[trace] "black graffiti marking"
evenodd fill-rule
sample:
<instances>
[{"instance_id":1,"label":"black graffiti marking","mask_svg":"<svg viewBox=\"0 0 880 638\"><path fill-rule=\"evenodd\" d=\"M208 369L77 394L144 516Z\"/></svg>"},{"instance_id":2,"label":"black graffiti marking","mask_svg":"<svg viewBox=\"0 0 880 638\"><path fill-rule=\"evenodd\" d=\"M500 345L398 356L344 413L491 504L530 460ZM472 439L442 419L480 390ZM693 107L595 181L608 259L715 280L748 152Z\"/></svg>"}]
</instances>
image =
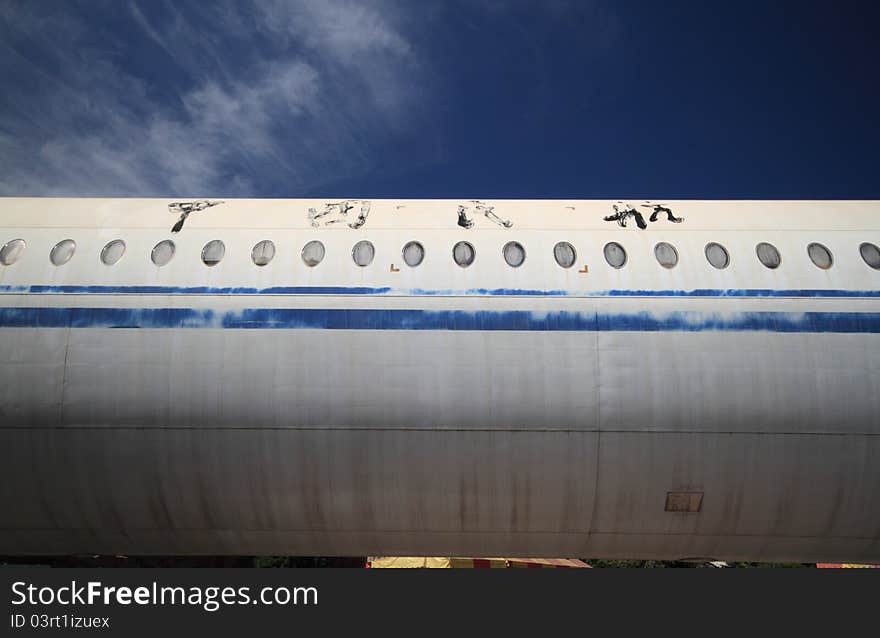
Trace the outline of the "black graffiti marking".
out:
<instances>
[{"instance_id":1,"label":"black graffiti marking","mask_svg":"<svg viewBox=\"0 0 880 638\"><path fill-rule=\"evenodd\" d=\"M480 213L498 225L508 229L513 226L513 222L507 219L503 219L494 212L494 207L485 205L482 201L473 200L469 203L474 204L475 212ZM470 207L463 205L458 205L458 226L465 228L470 228L474 226L474 220L468 216L467 212Z\"/></svg>"},{"instance_id":2,"label":"black graffiti marking","mask_svg":"<svg viewBox=\"0 0 880 638\"><path fill-rule=\"evenodd\" d=\"M503 219L497 215L494 211L494 207L477 206L475 210L483 212L484 216L491 220L497 224L506 228L509 228L513 226L513 222L507 219Z\"/></svg>"},{"instance_id":3,"label":"black graffiti marking","mask_svg":"<svg viewBox=\"0 0 880 638\"><path fill-rule=\"evenodd\" d=\"M618 225L625 228L628 218L632 217L640 229L647 229L647 224L644 217L641 212L628 204L619 201L612 206L614 214L602 218L606 221L616 221ZM671 209L663 205L647 201L640 206L653 209L648 221L653 222L658 221L658 215L663 214L667 215L667 220L677 224L685 220L681 217L676 217Z\"/></svg>"},{"instance_id":4,"label":"black graffiti marking","mask_svg":"<svg viewBox=\"0 0 880 638\"><path fill-rule=\"evenodd\" d=\"M324 210L319 214L315 208L309 208L309 217L312 223L312 226L317 226L321 223L317 221L329 215L335 214L341 217L347 217L348 211L352 209L353 205L346 201L343 202L331 203L326 204Z\"/></svg>"},{"instance_id":5,"label":"black graffiti marking","mask_svg":"<svg viewBox=\"0 0 880 638\"><path fill-rule=\"evenodd\" d=\"M470 228L474 226L474 221L467 216L467 207L459 204L458 209L458 226L465 228Z\"/></svg>"},{"instance_id":6,"label":"black graffiti marking","mask_svg":"<svg viewBox=\"0 0 880 638\"><path fill-rule=\"evenodd\" d=\"M308 208L308 217L312 226L317 228L322 225L327 226L339 223L346 223L351 229L357 229L365 225L371 208L371 202L366 200L344 200L340 202L332 202L325 204L324 208L320 213L314 208ZM358 203L360 204L359 212L354 221L349 222L349 211L353 210ZM324 219L330 217L330 219Z\"/></svg>"},{"instance_id":7,"label":"black graffiti marking","mask_svg":"<svg viewBox=\"0 0 880 638\"><path fill-rule=\"evenodd\" d=\"M362 202L360 207L360 211L356 220L354 224L348 224L351 228L355 229L359 228L365 224L370 211L370 207L371 205L369 201Z\"/></svg>"},{"instance_id":8,"label":"black graffiti marking","mask_svg":"<svg viewBox=\"0 0 880 638\"><path fill-rule=\"evenodd\" d=\"M616 221L620 227L626 227L626 219L632 216L635 220L637 225L641 230L647 228L647 225L642 214L634 208L622 202L612 205L614 212L612 215L602 218L606 221Z\"/></svg>"},{"instance_id":9,"label":"black graffiti marking","mask_svg":"<svg viewBox=\"0 0 880 638\"><path fill-rule=\"evenodd\" d=\"M226 202L223 201L199 200L191 202L173 202L168 205L169 212L176 213L180 213L180 217L171 230L172 233L177 233L181 231L187 218L191 213L203 210Z\"/></svg>"},{"instance_id":10,"label":"black graffiti marking","mask_svg":"<svg viewBox=\"0 0 880 638\"><path fill-rule=\"evenodd\" d=\"M685 218L675 216L671 209L662 205L653 203L647 200L644 204L641 204L642 207L650 208L654 209L649 219L650 222L656 222L659 214L664 213L667 215L667 220L674 223L681 223Z\"/></svg>"}]
</instances>

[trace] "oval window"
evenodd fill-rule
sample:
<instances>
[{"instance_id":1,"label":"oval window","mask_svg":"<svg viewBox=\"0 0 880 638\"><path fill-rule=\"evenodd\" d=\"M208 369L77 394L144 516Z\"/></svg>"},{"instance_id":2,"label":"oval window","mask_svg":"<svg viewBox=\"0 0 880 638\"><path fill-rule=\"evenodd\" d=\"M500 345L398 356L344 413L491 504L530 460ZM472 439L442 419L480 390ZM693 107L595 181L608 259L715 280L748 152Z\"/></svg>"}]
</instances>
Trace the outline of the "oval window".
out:
<instances>
[{"instance_id":1,"label":"oval window","mask_svg":"<svg viewBox=\"0 0 880 638\"><path fill-rule=\"evenodd\" d=\"M0 263L5 266L13 265L21 256L26 246L26 242L21 239L15 239L6 243L0 250Z\"/></svg>"},{"instance_id":2,"label":"oval window","mask_svg":"<svg viewBox=\"0 0 880 638\"><path fill-rule=\"evenodd\" d=\"M576 260L576 252L573 246L567 242L558 242L554 247L554 257L558 265L564 268L569 268L573 266Z\"/></svg>"},{"instance_id":3,"label":"oval window","mask_svg":"<svg viewBox=\"0 0 880 638\"><path fill-rule=\"evenodd\" d=\"M880 248L874 244L866 242L861 244L859 249L861 256L867 265L876 270L880 269Z\"/></svg>"},{"instance_id":4,"label":"oval window","mask_svg":"<svg viewBox=\"0 0 880 638\"><path fill-rule=\"evenodd\" d=\"M151 259L154 264L159 267L162 267L171 261L175 253L176 248L174 242L170 240L163 240L155 245L151 253Z\"/></svg>"},{"instance_id":5,"label":"oval window","mask_svg":"<svg viewBox=\"0 0 880 638\"><path fill-rule=\"evenodd\" d=\"M54 246L50 253L50 260L53 265L60 266L66 264L71 259L75 252L76 248L76 243L71 239L67 239L60 242Z\"/></svg>"},{"instance_id":6,"label":"oval window","mask_svg":"<svg viewBox=\"0 0 880 638\"><path fill-rule=\"evenodd\" d=\"M425 251L421 243L414 241L410 241L403 247L402 255L404 262L411 267L416 267L420 265L424 259Z\"/></svg>"},{"instance_id":7,"label":"oval window","mask_svg":"<svg viewBox=\"0 0 880 638\"><path fill-rule=\"evenodd\" d=\"M717 269L725 269L729 264L729 255L726 249L722 245L712 242L705 246L705 255L709 263Z\"/></svg>"},{"instance_id":8,"label":"oval window","mask_svg":"<svg viewBox=\"0 0 880 638\"><path fill-rule=\"evenodd\" d=\"M274 243L270 240L262 240L255 245L252 250L252 260L254 264L261 267L267 265L275 257L275 248Z\"/></svg>"},{"instance_id":9,"label":"oval window","mask_svg":"<svg viewBox=\"0 0 880 638\"><path fill-rule=\"evenodd\" d=\"M225 254L225 244L220 240L210 240L204 247L201 254L201 258L204 264L210 267L217 265L223 258Z\"/></svg>"},{"instance_id":10,"label":"oval window","mask_svg":"<svg viewBox=\"0 0 880 638\"><path fill-rule=\"evenodd\" d=\"M677 251L674 246L666 242L661 242L656 244L654 250L655 256L659 264L663 267L669 269L673 268L677 265L679 258Z\"/></svg>"},{"instance_id":11,"label":"oval window","mask_svg":"<svg viewBox=\"0 0 880 638\"><path fill-rule=\"evenodd\" d=\"M604 247L603 252L607 263L614 268L621 268L626 264L627 256L625 249L618 242L609 242Z\"/></svg>"},{"instance_id":12,"label":"oval window","mask_svg":"<svg viewBox=\"0 0 880 638\"><path fill-rule=\"evenodd\" d=\"M453 257L456 264L464 268L468 267L475 261L475 249L471 244L465 241L461 241L456 243L453 249Z\"/></svg>"},{"instance_id":13,"label":"oval window","mask_svg":"<svg viewBox=\"0 0 880 638\"><path fill-rule=\"evenodd\" d=\"M355 264L360 267L366 267L373 261L375 254L375 250L373 244L366 240L361 240L355 244L352 250L352 257Z\"/></svg>"},{"instance_id":14,"label":"oval window","mask_svg":"<svg viewBox=\"0 0 880 638\"><path fill-rule=\"evenodd\" d=\"M125 252L126 246L123 240L117 239L106 244L101 253L100 258L105 265L111 266L116 264L123 256Z\"/></svg>"},{"instance_id":15,"label":"oval window","mask_svg":"<svg viewBox=\"0 0 880 638\"><path fill-rule=\"evenodd\" d=\"M813 263L819 268L827 270L833 265L833 259L831 253L824 245L817 243L812 243L808 245L807 250L809 256Z\"/></svg>"},{"instance_id":16,"label":"oval window","mask_svg":"<svg viewBox=\"0 0 880 638\"><path fill-rule=\"evenodd\" d=\"M756 249L756 253L759 260L764 266L770 269L775 269L779 267L781 263L781 255L775 246L765 242L757 243Z\"/></svg>"},{"instance_id":17,"label":"oval window","mask_svg":"<svg viewBox=\"0 0 880 638\"><path fill-rule=\"evenodd\" d=\"M317 266L323 259L325 255L325 250L324 245L319 241L313 240L306 243L302 250L301 254L303 262L309 267Z\"/></svg>"},{"instance_id":18,"label":"oval window","mask_svg":"<svg viewBox=\"0 0 880 638\"><path fill-rule=\"evenodd\" d=\"M524 263L526 256L524 248L519 242L511 241L504 245L503 250L503 255L506 262L509 266L516 268L520 266Z\"/></svg>"}]
</instances>

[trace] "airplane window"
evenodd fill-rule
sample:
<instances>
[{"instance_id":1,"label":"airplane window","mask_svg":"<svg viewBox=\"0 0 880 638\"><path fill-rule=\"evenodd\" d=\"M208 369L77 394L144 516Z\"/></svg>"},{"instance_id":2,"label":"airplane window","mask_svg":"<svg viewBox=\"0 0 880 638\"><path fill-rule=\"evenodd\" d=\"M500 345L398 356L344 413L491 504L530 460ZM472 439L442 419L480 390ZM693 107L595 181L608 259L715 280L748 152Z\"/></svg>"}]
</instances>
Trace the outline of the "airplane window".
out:
<instances>
[{"instance_id":1,"label":"airplane window","mask_svg":"<svg viewBox=\"0 0 880 638\"><path fill-rule=\"evenodd\" d=\"M876 270L880 270L880 248L874 244L865 242L860 245L860 254L867 265Z\"/></svg>"},{"instance_id":2,"label":"airplane window","mask_svg":"<svg viewBox=\"0 0 880 638\"><path fill-rule=\"evenodd\" d=\"M352 257L356 265L363 267L368 266L373 261L375 254L375 250L372 243L366 240L362 240L355 244L352 250Z\"/></svg>"},{"instance_id":3,"label":"airplane window","mask_svg":"<svg viewBox=\"0 0 880 638\"><path fill-rule=\"evenodd\" d=\"M475 249L471 244L465 241L461 241L456 243L453 249L453 256L455 263L461 267L465 268L471 265L475 259Z\"/></svg>"},{"instance_id":4,"label":"airplane window","mask_svg":"<svg viewBox=\"0 0 880 638\"><path fill-rule=\"evenodd\" d=\"M262 240L255 245L252 250L252 260L255 265L260 266L265 266L274 258L275 252L275 248L274 243L270 240Z\"/></svg>"},{"instance_id":5,"label":"airplane window","mask_svg":"<svg viewBox=\"0 0 880 638\"><path fill-rule=\"evenodd\" d=\"M819 268L827 270L833 265L833 259L831 253L826 247L818 243L810 243L807 248L808 254L813 263Z\"/></svg>"},{"instance_id":6,"label":"airplane window","mask_svg":"<svg viewBox=\"0 0 880 638\"><path fill-rule=\"evenodd\" d=\"M325 255L325 250L324 246L320 241L312 240L305 244L302 250L301 256L305 264L309 267L317 266L323 259Z\"/></svg>"},{"instance_id":7,"label":"airplane window","mask_svg":"<svg viewBox=\"0 0 880 638\"><path fill-rule=\"evenodd\" d=\"M170 240L163 240L155 245L151 253L151 259L154 264L159 267L163 267L170 262L174 255L176 250L174 242Z\"/></svg>"},{"instance_id":8,"label":"airplane window","mask_svg":"<svg viewBox=\"0 0 880 638\"><path fill-rule=\"evenodd\" d=\"M0 263L5 266L13 265L20 257L26 246L25 240L20 239L15 239L6 243L0 250Z\"/></svg>"},{"instance_id":9,"label":"airplane window","mask_svg":"<svg viewBox=\"0 0 880 638\"><path fill-rule=\"evenodd\" d=\"M770 269L775 269L779 267L781 263L781 257L779 251L771 244L765 242L757 243L756 249L756 253L759 260L764 266Z\"/></svg>"},{"instance_id":10,"label":"airplane window","mask_svg":"<svg viewBox=\"0 0 880 638\"><path fill-rule=\"evenodd\" d=\"M126 247L124 241L120 239L116 239L106 244L101 253L100 258L105 265L111 266L116 264L123 257Z\"/></svg>"},{"instance_id":11,"label":"airplane window","mask_svg":"<svg viewBox=\"0 0 880 638\"><path fill-rule=\"evenodd\" d=\"M204 264L210 267L217 265L223 258L225 254L225 244L220 240L210 240L204 247L201 254L201 258Z\"/></svg>"},{"instance_id":12,"label":"airplane window","mask_svg":"<svg viewBox=\"0 0 880 638\"><path fill-rule=\"evenodd\" d=\"M526 257L524 248L520 243L513 241L506 243L503 249L503 255L505 260L508 265L515 268L521 266L524 262Z\"/></svg>"},{"instance_id":13,"label":"airplane window","mask_svg":"<svg viewBox=\"0 0 880 638\"><path fill-rule=\"evenodd\" d=\"M655 256L659 264L663 267L669 269L673 268L677 265L679 258L677 251L674 246L666 242L661 242L656 244L654 250Z\"/></svg>"},{"instance_id":14,"label":"airplane window","mask_svg":"<svg viewBox=\"0 0 880 638\"><path fill-rule=\"evenodd\" d=\"M722 245L712 242L705 246L705 255L710 264L717 269L725 269L729 264L729 255L726 249Z\"/></svg>"},{"instance_id":15,"label":"airplane window","mask_svg":"<svg viewBox=\"0 0 880 638\"><path fill-rule=\"evenodd\" d=\"M75 252L76 248L76 243L70 239L66 239L55 245L51 251L50 256L50 260L53 265L60 266L66 264L71 259Z\"/></svg>"},{"instance_id":16,"label":"airplane window","mask_svg":"<svg viewBox=\"0 0 880 638\"><path fill-rule=\"evenodd\" d=\"M576 252L573 246L567 242L558 242L554 247L554 257L558 265L564 268L569 268L573 266L576 260Z\"/></svg>"},{"instance_id":17,"label":"airplane window","mask_svg":"<svg viewBox=\"0 0 880 638\"><path fill-rule=\"evenodd\" d=\"M410 241L403 247L402 255L405 263L411 267L417 267L422 263L425 253L424 247L418 241Z\"/></svg>"},{"instance_id":18,"label":"airplane window","mask_svg":"<svg viewBox=\"0 0 880 638\"><path fill-rule=\"evenodd\" d=\"M608 242L603 249L604 256L608 264L614 268L621 268L626 264L627 256L625 249L618 242Z\"/></svg>"}]
</instances>

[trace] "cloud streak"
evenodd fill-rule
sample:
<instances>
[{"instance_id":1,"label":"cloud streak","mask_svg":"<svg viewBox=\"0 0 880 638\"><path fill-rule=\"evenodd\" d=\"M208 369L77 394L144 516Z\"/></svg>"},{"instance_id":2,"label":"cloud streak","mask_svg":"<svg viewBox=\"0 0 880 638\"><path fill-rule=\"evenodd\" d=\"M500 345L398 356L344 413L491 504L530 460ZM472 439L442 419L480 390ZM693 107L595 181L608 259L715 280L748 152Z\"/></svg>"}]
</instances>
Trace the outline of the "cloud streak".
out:
<instances>
[{"instance_id":1,"label":"cloud streak","mask_svg":"<svg viewBox=\"0 0 880 638\"><path fill-rule=\"evenodd\" d=\"M264 194L287 196L306 193L332 181L371 171L385 143L416 145L427 90L413 44L396 23L406 5L322 0L294 2L228 2L214 9L168 3L96 3L6 4L0 10L0 71L8 81L0 103L0 195L113 196L250 196Z\"/></svg>"}]
</instances>

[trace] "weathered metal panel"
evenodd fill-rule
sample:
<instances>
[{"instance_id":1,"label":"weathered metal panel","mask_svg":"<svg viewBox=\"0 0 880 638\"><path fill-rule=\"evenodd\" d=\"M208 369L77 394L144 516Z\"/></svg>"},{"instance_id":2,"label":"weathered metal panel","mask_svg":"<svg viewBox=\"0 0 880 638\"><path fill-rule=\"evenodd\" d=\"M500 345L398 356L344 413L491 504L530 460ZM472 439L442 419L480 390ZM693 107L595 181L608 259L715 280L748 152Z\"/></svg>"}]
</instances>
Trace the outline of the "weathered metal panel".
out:
<instances>
[{"instance_id":1,"label":"weathered metal panel","mask_svg":"<svg viewBox=\"0 0 880 638\"><path fill-rule=\"evenodd\" d=\"M61 414L62 392L65 370L66 347L68 331L63 329L45 331L37 328L23 328L12 331L0 329L0 402L0 428L18 424L36 426L57 424Z\"/></svg>"},{"instance_id":2,"label":"weathered metal panel","mask_svg":"<svg viewBox=\"0 0 880 638\"><path fill-rule=\"evenodd\" d=\"M525 334L466 332L424 332L417 334L397 331L135 330L72 330L70 341L63 425L115 426L232 427L466 428L500 429L523 428L596 429L595 338L575 333Z\"/></svg>"},{"instance_id":3,"label":"weathered metal panel","mask_svg":"<svg viewBox=\"0 0 880 638\"><path fill-rule=\"evenodd\" d=\"M119 552L101 538L105 535L156 532L160 530L216 530L290 533L291 537L335 531L371 535L411 533L411 549L427 551L422 534L438 534L584 533L590 529L596 468L596 434L571 432L405 431L247 429L78 429L0 429L0 447L19 452L0 471L0 505L17 514L3 527L20 530L20 542L33 530L90 530L98 535L89 542L70 547L71 552Z\"/></svg>"},{"instance_id":4,"label":"weathered metal panel","mask_svg":"<svg viewBox=\"0 0 880 638\"><path fill-rule=\"evenodd\" d=\"M701 332L625 333L610 332L599 335L601 426L603 430L630 431L730 432L880 434L880 334L782 334L770 332L736 333Z\"/></svg>"},{"instance_id":5,"label":"weathered metal panel","mask_svg":"<svg viewBox=\"0 0 880 638\"><path fill-rule=\"evenodd\" d=\"M828 434L794 435L771 434L618 432L602 434L600 444L600 477L593 531L614 534L661 534L727 536L735 535L754 536L870 539L880 537L880 490L874 487L880 485L880 436ZM667 512L664 508L668 491L696 491L705 494L699 514Z\"/></svg>"}]
</instances>

